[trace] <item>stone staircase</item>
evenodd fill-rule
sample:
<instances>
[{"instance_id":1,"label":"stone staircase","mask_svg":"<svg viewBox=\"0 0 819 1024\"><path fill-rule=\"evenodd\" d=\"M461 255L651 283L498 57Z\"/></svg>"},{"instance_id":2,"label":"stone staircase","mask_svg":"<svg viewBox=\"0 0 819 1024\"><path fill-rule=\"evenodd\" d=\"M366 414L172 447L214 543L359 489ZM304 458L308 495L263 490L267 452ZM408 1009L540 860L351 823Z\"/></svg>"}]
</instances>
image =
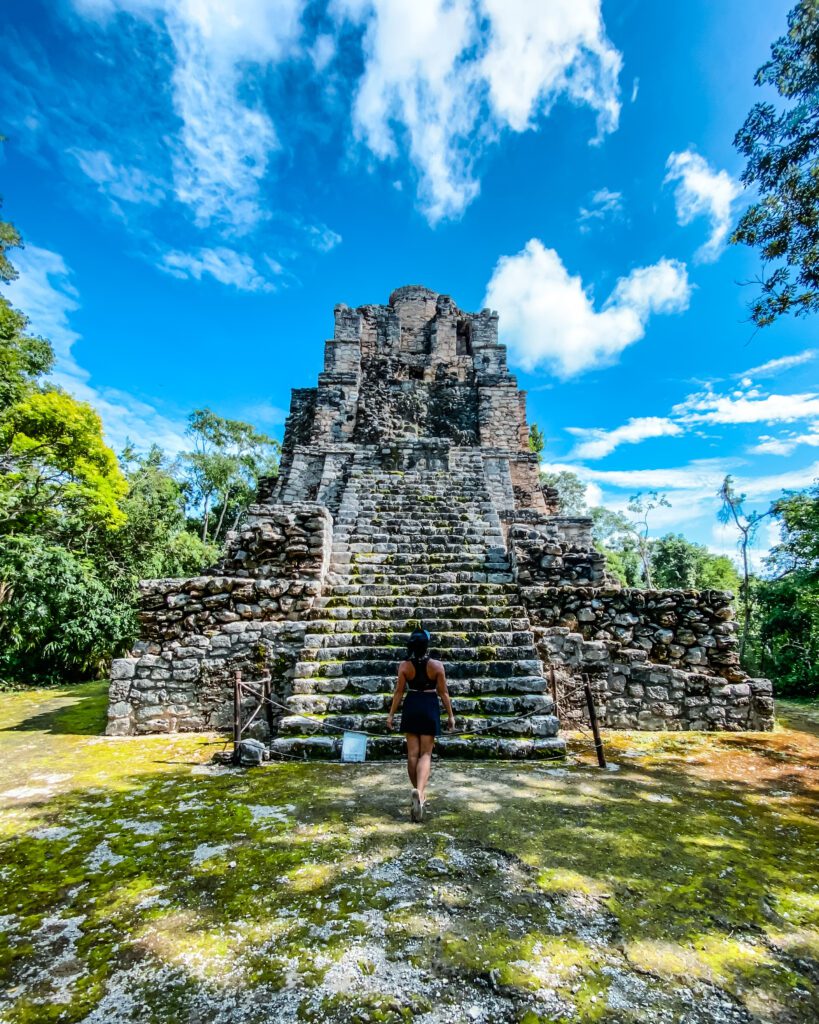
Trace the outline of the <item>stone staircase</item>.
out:
<instances>
[{"instance_id":1,"label":"stone staircase","mask_svg":"<svg viewBox=\"0 0 819 1024\"><path fill-rule=\"evenodd\" d=\"M407 635L418 624L432 632L431 654L444 662L456 720L456 735L442 735L438 750L449 756L516 758L552 758L563 754L565 743L557 737L558 723L526 614L520 603L497 516L486 488L481 454L451 452L450 469L397 471L361 462L352 468L335 522L332 558L322 597L317 600L286 703L289 713L282 718L272 748L275 753L326 758L338 755L343 729L371 732L367 757L399 756L404 737L386 732L386 720L399 662L405 656Z\"/></svg>"}]
</instances>

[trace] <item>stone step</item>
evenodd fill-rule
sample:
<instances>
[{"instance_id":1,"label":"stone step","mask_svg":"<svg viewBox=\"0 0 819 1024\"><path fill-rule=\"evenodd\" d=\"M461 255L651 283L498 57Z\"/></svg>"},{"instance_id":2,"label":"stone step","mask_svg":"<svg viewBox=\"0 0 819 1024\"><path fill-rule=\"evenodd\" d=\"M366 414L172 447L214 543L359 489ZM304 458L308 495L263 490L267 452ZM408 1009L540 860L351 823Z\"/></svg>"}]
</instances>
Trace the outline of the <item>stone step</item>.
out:
<instances>
[{"instance_id":1,"label":"stone step","mask_svg":"<svg viewBox=\"0 0 819 1024\"><path fill-rule=\"evenodd\" d=\"M354 583L344 582L335 582L330 591L333 597L343 597L357 595L364 597L401 599L404 603L415 598L423 598L425 602L430 598L444 594L449 600L468 597L483 599L497 603L503 597L516 598L515 588L510 584L503 584L431 582L419 583L413 581L401 580L400 586L394 583L362 583L359 579Z\"/></svg>"},{"instance_id":2,"label":"stone step","mask_svg":"<svg viewBox=\"0 0 819 1024\"><path fill-rule=\"evenodd\" d=\"M348 678L356 676L379 676L383 679L396 677L398 663L404 658L404 651L396 650L396 656L350 659L341 659L336 661L320 660L300 660L295 665L294 678ZM480 661L472 659L445 659L445 671L448 679L468 679L488 676L494 678L525 676L540 677L542 672L542 663L536 658L519 658L510 657Z\"/></svg>"},{"instance_id":3,"label":"stone step","mask_svg":"<svg viewBox=\"0 0 819 1024\"><path fill-rule=\"evenodd\" d=\"M447 623L452 623L451 629L458 630L463 622L465 630L471 627L466 622L479 622L488 624L493 621L512 622L528 621L525 611L518 606L501 604L481 606L467 605L424 605L407 603L405 598L401 604L384 604L375 599L374 603L367 605L359 604L351 605L344 603L354 598L345 597L323 599L334 604L314 607L307 621L326 622L332 621L342 623L346 621L360 623L363 629L366 621L383 623L384 627L399 631L406 629L414 629L419 622L433 633L437 628L448 629ZM531 627L515 625L515 629ZM356 631L352 626L349 631Z\"/></svg>"},{"instance_id":4,"label":"stone step","mask_svg":"<svg viewBox=\"0 0 819 1024\"><path fill-rule=\"evenodd\" d=\"M389 735L385 714L353 714L284 715L278 722L278 735L324 733L339 730L363 731L378 734ZM488 733L500 735L551 737L557 734L559 727L558 719L552 715L530 715L524 718L485 715L477 716L463 716L456 724L458 731L470 733Z\"/></svg>"},{"instance_id":5,"label":"stone step","mask_svg":"<svg viewBox=\"0 0 819 1024\"><path fill-rule=\"evenodd\" d=\"M423 537L415 540L381 541L373 536L366 540L335 541L332 547L332 555L335 559L347 555L346 561L351 561L355 555L372 555L415 556L420 549L433 555L447 555L452 554L486 556L492 553L502 553L500 557L505 557L501 548L495 548L482 542L462 542L446 537Z\"/></svg>"},{"instance_id":6,"label":"stone step","mask_svg":"<svg viewBox=\"0 0 819 1024\"><path fill-rule=\"evenodd\" d=\"M342 555L332 555L330 568L340 572L352 572L381 571L402 575L408 572L433 571L500 573L510 574L509 560L500 560L487 557L485 553L471 558L459 557L458 552L444 553L432 553L419 551L413 554L365 553L356 553L350 558L346 558Z\"/></svg>"},{"instance_id":7,"label":"stone step","mask_svg":"<svg viewBox=\"0 0 819 1024\"><path fill-rule=\"evenodd\" d=\"M435 510L420 510L409 508L375 508L361 507L355 510L346 511L341 508L334 522L341 524L367 523L369 525L392 525L399 527L408 520L418 523L432 523L439 522L445 526L466 524L470 523L490 525L494 522L487 509L451 511L451 505L445 509Z\"/></svg>"},{"instance_id":8,"label":"stone step","mask_svg":"<svg viewBox=\"0 0 819 1024\"><path fill-rule=\"evenodd\" d=\"M431 633L436 642L442 633L461 631L470 634L486 631L490 633L532 632L528 618L489 617L483 618L446 618L430 616L409 615L391 619L384 617L357 618L353 617L318 618L309 620L310 633L327 634L383 634L398 635L405 638L420 624Z\"/></svg>"},{"instance_id":9,"label":"stone step","mask_svg":"<svg viewBox=\"0 0 819 1024\"><path fill-rule=\"evenodd\" d=\"M506 549L501 538L497 538L474 534L454 536L449 532L434 533L429 531L420 531L410 534L403 532L399 535L372 530L359 533L344 535L337 531L332 548L333 552L373 551L390 553L411 552L417 551L420 542L426 549L434 551L447 551L456 550L468 553L496 552L506 558Z\"/></svg>"},{"instance_id":10,"label":"stone step","mask_svg":"<svg viewBox=\"0 0 819 1024\"><path fill-rule=\"evenodd\" d=\"M503 696L523 694L547 694L549 690L548 681L540 674L497 676L469 676L463 679L453 678L447 672L447 683L450 696ZM292 694L392 694L397 676L395 664L390 674L324 677L320 676L296 676L292 682Z\"/></svg>"},{"instance_id":11,"label":"stone step","mask_svg":"<svg viewBox=\"0 0 819 1024\"><path fill-rule=\"evenodd\" d=\"M327 571L326 584L337 590L339 586L359 584L363 586L392 584L395 589L406 589L406 584L452 584L456 583L471 584L493 583L498 584L512 584L515 578L511 572L485 572L476 570L448 571L432 570L428 573L411 571L391 573L385 571L377 572L361 572L354 575L344 574ZM434 575L434 580L430 580L430 575Z\"/></svg>"},{"instance_id":12,"label":"stone step","mask_svg":"<svg viewBox=\"0 0 819 1024\"><path fill-rule=\"evenodd\" d=\"M499 650L505 648L533 647L533 635L529 628L518 631L502 630L498 631L480 630L446 631L436 630L433 637L433 646L445 658L450 657L450 652L465 649L474 652L479 648L483 651L490 646ZM312 622L303 644L305 649L336 651L340 648L361 647L369 650L385 647L399 651L406 650L406 638L409 631L388 629L380 631L369 631L365 630L345 632L315 631Z\"/></svg>"},{"instance_id":13,"label":"stone step","mask_svg":"<svg viewBox=\"0 0 819 1024\"><path fill-rule=\"evenodd\" d=\"M402 638L401 643L375 645L356 643L312 647L305 645L300 654L300 664L314 663L329 664L341 663L346 664L362 661L372 664L386 662L393 667L406 658L406 645ZM450 673L455 665L477 661L499 663L520 660L533 661L537 659L537 653L529 633L529 644L515 643L504 645L477 645L449 646L438 642L437 636L430 648L430 656L444 662L447 672ZM334 636L315 638L333 641Z\"/></svg>"},{"instance_id":14,"label":"stone step","mask_svg":"<svg viewBox=\"0 0 819 1024\"><path fill-rule=\"evenodd\" d=\"M486 736L447 736L443 734L436 742L435 753L442 758L465 759L531 760L559 760L565 757L566 749L565 740L559 737L527 738L501 738ZM271 752L282 757L327 760L339 760L341 752L342 736L338 734L330 736L312 736L308 735L280 737L274 739L271 745ZM367 760L394 760L403 758L405 749L404 736L390 735L367 740Z\"/></svg>"},{"instance_id":15,"label":"stone step","mask_svg":"<svg viewBox=\"0 0 819 1024\"><path fill-rule=\"evenodd\" d=\"M334 588L328 595L316 599L315 608L408 608L407 614L415 614L415 608L479 608L478 614L506 614L493 609L517 608L509 615L524 615L520 604L512 604L517 595L506 593L497 593L485 595L457 593L449 591L441 594L419 594L407 587L378 588L381 592L385 588L389 593L371 593L369 588L362 591L352 583Z\"/></svg>"},{"instance_id":16,"label":"stone step","mask_svg":"<svg viewBox=\"0 0 819 1024\"><path fill-rule=\"evenodd\" d=\"M391 704L392 692L384 692L361 694L299 694L288 697L284 702L290 714L346 714L387 713ZM481 716L492 715L516 716L533 712L544 715L554 713L554 703L550 695L544 693L500 696L465 697L451 695L451 702L455 715Z\"/></svg>"}]
</instances>

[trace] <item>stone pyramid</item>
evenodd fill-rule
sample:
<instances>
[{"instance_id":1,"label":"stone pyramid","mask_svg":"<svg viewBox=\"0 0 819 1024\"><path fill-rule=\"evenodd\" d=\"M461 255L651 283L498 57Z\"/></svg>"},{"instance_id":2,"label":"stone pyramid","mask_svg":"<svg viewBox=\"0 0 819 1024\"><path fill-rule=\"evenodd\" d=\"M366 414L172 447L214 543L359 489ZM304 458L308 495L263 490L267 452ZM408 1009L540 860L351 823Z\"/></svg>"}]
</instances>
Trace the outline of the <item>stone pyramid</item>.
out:
<instances>
[{"instance_id":1,"label":"stone pyramid","mask_svg":"<svg viewBox=\"0 0 819 1024\"><path fill-rule=\"evenodd\" d=\"M555 493L539 485L537 459L529 450L525 398L507 368L505 348L498 343L496 312L464 313L448 298L418 285L393 291L387 305L339 306L317 387L293 390L278 478L262 481L258 497L217 566L190 580L155 580L142 583L142 638L130 656L112 663L109 733L229 728L232 717L232 672L251 679L269 672L273 686L272 751L285 756L338 757L344 730L369 732L369 756L398 756L404 739L386 733L386 713L408 633L420 623L433 634L432 653L444 662L459 730L439 740L440 753L469 757L553 758L563 752L554 697L570 722L582 716L578 687L581 677L592 680L604 725L634 728L769 728L774 710L767 680L749 680L738 667L731 595L720 592L622 590L605 575L605 558L593 548L590 518L557 516ZM257 730L268 732L266 716L258 716Z\"/></svg>"}]
</instances>

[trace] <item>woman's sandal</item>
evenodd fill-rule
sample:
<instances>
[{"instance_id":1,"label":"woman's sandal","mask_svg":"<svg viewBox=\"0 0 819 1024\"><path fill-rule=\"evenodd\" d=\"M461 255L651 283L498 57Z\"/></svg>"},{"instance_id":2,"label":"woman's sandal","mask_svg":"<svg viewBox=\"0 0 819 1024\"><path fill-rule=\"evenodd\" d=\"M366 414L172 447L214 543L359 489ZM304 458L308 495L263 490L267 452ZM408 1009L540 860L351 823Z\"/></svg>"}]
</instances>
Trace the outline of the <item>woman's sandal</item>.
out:
<instances>
[{"instance_id":1,"label":"woman's sandal","mask_svg":"<svg viewBox=\"0 0 819 1024\"><path fill-rule=\"evenodd\" d=\"M423 806L418 789L413 787L411 798L410 816L413 822L419 822L422 820L423 812Z\"/></svg>"}]
</instances>

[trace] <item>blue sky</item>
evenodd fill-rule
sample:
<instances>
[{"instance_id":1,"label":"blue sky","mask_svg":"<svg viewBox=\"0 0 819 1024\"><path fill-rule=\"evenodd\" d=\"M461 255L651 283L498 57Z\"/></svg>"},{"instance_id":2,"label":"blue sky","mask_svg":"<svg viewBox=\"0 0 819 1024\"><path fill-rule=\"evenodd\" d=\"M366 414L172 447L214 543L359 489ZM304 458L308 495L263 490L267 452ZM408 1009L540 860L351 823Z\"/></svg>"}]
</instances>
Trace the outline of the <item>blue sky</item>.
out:
<instances>
[{"instance_id":1,"label":"blue sky","mask_svg":"<svg viewBox=\"0 0 819 1024\"><path fill-rule=\"evenodd\" d=\"M315 383L335 303L385 302L393 287L418 282L451 295L463 309L497 308L511 363L529 396L529 415L547 434L547 463L573 469L589 484L589 499L618 509L638 490L664 490L672 505L654 517L652 533L679 530L717 550L733 551L733 539L716 523L716 488L729 471L760 510L783 488L802 487L819 475L819 401L816 320L786 320L756 335L747 322L748 282L761 270L755 253L725 246L725 236L750 198L737 183L743 166L730 141L759 92L751 81L784 25L790 3L777 0L695 0L667 5L648 0L449 0L231 0L6 0L4 23L2 191L5 211L27 238L10 297L56 345L58 381L99 408L111 443L182 445L186 413L204 404L280 435L291 388Z\"/></svg>"}]
</instances>

